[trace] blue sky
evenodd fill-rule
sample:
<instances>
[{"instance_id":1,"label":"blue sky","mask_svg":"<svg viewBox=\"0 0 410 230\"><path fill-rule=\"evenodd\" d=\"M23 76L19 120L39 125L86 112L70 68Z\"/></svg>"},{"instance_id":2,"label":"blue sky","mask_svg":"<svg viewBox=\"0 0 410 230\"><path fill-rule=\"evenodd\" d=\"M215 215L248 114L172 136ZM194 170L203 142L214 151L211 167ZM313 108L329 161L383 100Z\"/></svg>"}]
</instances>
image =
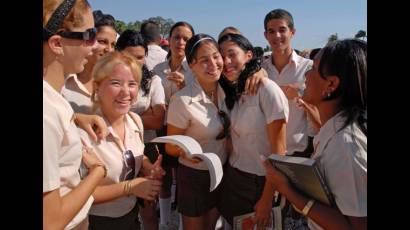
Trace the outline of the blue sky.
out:
<instances>
[{"instance_id":1,"label":"blue sky","mask_svg":"<svg viewBox=\"0 0 410 230\"><path fill-rule=\"evenodd\" d=\"M267 0L157 0L153 1L141 0L88 0L94 10L99 9L114 16L114 17L127 23L158 16L165 18L170 18L176 21L188 21L194 28L196 33L206 33L216 38L221 30L227 26L235 26L251 41L254 46L260 46L264 47L268 44L263 35L264 30L263 21L266 14L273 9L280 8L288 10L294 18L296 34L292 42L294 48L302 50L308 48L322 47L326 44L328 36L337 32L339 38L353 37L359 29L367 31L367 0L361 0Z\"/></svg>"}]
</instances>

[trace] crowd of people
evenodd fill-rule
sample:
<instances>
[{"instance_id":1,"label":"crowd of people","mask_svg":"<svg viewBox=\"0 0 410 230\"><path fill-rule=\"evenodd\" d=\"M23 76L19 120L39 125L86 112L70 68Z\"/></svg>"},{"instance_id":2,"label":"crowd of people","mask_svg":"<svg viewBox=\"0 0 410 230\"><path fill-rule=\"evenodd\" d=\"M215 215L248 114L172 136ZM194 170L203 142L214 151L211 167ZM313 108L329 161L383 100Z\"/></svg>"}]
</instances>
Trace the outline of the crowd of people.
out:
<instances>
[{"instance_id":1,"label":"crowd of people","mask_svg":"<svg viewBox=\"0 0 410 230\"><path fill-rule=\"evenodd\" d=\"M167 41L161 37L159 24L153 21L143 22L140 31L126 30L118 35L114 17L99 10L94 11L87 0L43 0L43 229L170 229L172 200L174 196L179 216L179 229L213 230L217 228L233 229L233 217L253 212L252 224L258 229L274 229L275 222L282 222L283 229L367 229L367 43L361 40L349 39L335 41L301 56L292 47L291 43L296 31L292 15L284 9L274 9L267 13L264 20L264 35L273 52L266 57L236 27L228 26L219 35L217 40L205 33L197 33L189 22L181 21L172 25ZM337 203L331 207L305 195L293 187L288 178L266 160L272 154L311 158L315 160ZM214 191L209 191L210 177L206 164L197 158L190 158L180 147L170 144L155 144L150 142L155 136L184 135L194 138L205 152L215 153L223 166L223 180ZM273 207L281 207L283 215L279 220L272 215Z\"/></svg>"}]
</instances>

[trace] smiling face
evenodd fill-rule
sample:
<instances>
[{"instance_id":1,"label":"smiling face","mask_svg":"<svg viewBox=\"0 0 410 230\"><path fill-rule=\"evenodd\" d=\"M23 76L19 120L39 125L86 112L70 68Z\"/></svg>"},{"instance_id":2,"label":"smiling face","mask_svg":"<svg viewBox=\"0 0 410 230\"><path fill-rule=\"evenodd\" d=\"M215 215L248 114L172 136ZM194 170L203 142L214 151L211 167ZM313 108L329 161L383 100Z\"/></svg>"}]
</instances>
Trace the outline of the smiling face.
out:
<instances>
[{"instance_id":1,"label":"smiling face","mask_svg":"<svg viewBox=\"0 0 410 230\"><path fill-rule=\"evenodd\" d=\"M113 69L111 74L101 81L101 83L95 86L97 95L101 110L106 117L114 119L126 114L129 110L132 104L136 98L138 91L138 84L133 75L130 68L123 64L117 64Z\"/></svg>"},{"instance_id":2,"label":"smiling face","mask_svg":"<svg viewBox=\"0 0 410 230\"><path fill-rule=\"evenodd\" d=\"M90 63L94 63L100 58L107 53L110 52L114 51L116 40L117 33L116 32L113 27L107 26L101 26L100 28L99 26L96 36L96 41L97 41L93 48L93 55L89 57L89 61Z\"/></svg>"},{"instance_id":3,"label":"smiling face","mask_svg":"<svg viewBox=\"0 0 410 230\"><path fill-rule=\"evenodd\" d=\"M211 83L218 81L222 71L223 67L223 60L221 55L217 47L213 43L209 42L203 42L197 50L193 61L190 65L191 70L200 82L204 82Z\"/></svg>"},{"instance_id":4,"label":"smiling face","mask_svg":"<svg viewBox=\"0 0 410 230\"><path fill-rule=\"evenodd\" d=\"M230 41L224 41L221 45L220 43L220 48L222 55L224 63L223 73L226 78L230 81L236 81L239 77L240 73L242 72L245 67L245 64L251 59L253 55L251 51L246 51L246 52L235 43L236 42Z\"/></svg>"},{"instance_id":5,"label":"smiling face","mask_svg":"<svg viewBox=\"0 0 410 230\"><path fill-rule=\"evenodd\" d=\"M327 83L326 85L327 80L322 78L319 73L318 69L320 64L320 55L317 55L315 59L312 67L310 70L306 72L306 86L302 99L307 102L309 103L317 106L322 101L324 96L323 96Z\"/></svg>"},{"instance_id":6,"label":"smiling face","mask_svg":"<svg viewBox=\"0 0 410 230\"><path fill-rule=\"evenodd\" d=\"M178 26L173 30L171 35L169 39L169 47L170 45L171 54L180 57L184 57L185 55L185 47L187 42L193 35L191 31L188 27L184 26Z\"/></svg>"},{"instance_id":7,"label":"smiling face","mask_svg":"<svg viewBox=\"0 0 410 230\"><path fill-rule=\"evenodd\" d=\"M266 29L267 30L263 33L266 39L269 43L271 47L273 52L278 51L283 51L287 49L290 49L291 45L291 40L295 34L296 30L294 28L292 29L289 28L287 20L283 19L271 19L271 20L267 22Z\"/></svg>"}]
</instances>

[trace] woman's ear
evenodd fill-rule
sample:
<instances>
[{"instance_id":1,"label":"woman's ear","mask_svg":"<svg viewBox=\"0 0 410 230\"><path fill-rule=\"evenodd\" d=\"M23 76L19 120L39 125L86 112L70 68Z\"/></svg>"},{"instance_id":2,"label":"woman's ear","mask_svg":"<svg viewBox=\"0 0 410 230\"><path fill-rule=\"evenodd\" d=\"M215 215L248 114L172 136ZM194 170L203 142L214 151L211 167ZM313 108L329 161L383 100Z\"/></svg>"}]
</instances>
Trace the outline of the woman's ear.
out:
<instances>
[{"instance_id":1,"label":"woman's ear","mask_svg":"<svg viewBox=\"0 0 410 230\"><path fill-rule=\"evenodd\" d=\"M62 43L61 40L62 37L58 35L54 35L50 37L47 42L50 49L55 55L59 56L64 54L63 49Z\"/></svg>"},{"instance_id":2,"label":"woman's ear","mask_svg":"<svg viewBox=\"0 0 410 230\"><path fill-rule=\"evenodd\" d=\"M246 56L248 60L247 61L251 60L253 57L253 52L249 50L248 50L245 55L246 55Z\"/></svg>"},{"instance_id":3,"label":"woman's ear","mask_svg":"<svg viewBox=\"0 0 410 230\"><path fill-rule=\"evenodd\" d=\"M339 77L335 76L336 75L326 76L327 82L327 87L331 93L332 92L335 91L339 86L340 85L340 81Z\"/></svg>"}]
</instances>

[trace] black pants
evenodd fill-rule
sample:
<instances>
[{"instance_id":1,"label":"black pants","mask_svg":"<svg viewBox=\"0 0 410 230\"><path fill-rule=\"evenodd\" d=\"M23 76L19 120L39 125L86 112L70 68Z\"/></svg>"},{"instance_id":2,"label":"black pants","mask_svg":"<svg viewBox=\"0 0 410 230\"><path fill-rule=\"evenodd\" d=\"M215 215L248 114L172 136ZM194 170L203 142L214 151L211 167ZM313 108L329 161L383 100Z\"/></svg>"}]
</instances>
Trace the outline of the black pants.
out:
<instances>
[{"instance_id":1,"label":"black pants","mask_svg":"<svg viewBox=\"0 0 410 230\"><path fill-rule=\"evenodd\" d=\"M140 223L138 217L138 205L134 205L136 206L127 214L121 217L114 218L110 217L91 215L89 215L89 230L139 230L140 228Z\"/></svg>"}]
</instances>

